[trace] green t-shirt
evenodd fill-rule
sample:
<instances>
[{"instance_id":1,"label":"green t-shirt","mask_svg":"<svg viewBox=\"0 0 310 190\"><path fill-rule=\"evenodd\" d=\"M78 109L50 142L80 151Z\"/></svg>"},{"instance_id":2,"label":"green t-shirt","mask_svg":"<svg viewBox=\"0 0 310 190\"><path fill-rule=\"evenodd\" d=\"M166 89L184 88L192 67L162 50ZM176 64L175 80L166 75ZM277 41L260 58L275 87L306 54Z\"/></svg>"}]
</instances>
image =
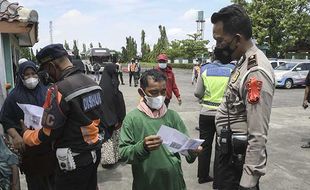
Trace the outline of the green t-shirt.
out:
<instances>
[{"instance_id":1,"label":"green t-shirt","mask_svg":"<svg viewBox=\"0 0 310 190\"><path fill-rule=\"evenodd\" d=\"M185 190L186 186L183 177L183 173L181 167L181 159L179 153L173 154L163 145L159 149L149 152L144 149L143 142L144 138L150 135L156 135L162 124L176 129L184 134L188 135L187 129L179 115L174 111L168 109L167 113L161 118L153 119L137 109L135 109L127 114L123 122L123 126L121 130L120 141L120 153L122 160L132 165L133 181L133 190ZM190 163L194 162L196 157L194 155L190 155L185 158Z\"/></svg>"}]
</instances>

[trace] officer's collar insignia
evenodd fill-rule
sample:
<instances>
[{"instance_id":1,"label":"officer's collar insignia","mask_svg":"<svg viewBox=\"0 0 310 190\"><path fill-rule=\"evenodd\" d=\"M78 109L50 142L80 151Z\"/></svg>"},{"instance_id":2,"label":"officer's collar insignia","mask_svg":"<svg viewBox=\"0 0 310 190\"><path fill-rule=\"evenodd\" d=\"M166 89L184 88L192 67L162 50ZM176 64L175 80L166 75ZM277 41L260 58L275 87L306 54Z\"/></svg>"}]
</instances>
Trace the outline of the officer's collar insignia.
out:
<instances>
[{"instance_id":1,"label":"officer's collar insignia","mask_svg":"<svg viewBox=\"0 0 310 190\"><path fill-rule=\"evenodd\" d=\"M258 66L257 62L256 55L253 55L248 58L247 70L248 70L256 66Z\"/></svg>"},{"instance_id":2,"label":"officer's collar insignia","mask_svg":"<svg viewBox=\"0 0 310 190\"><path fill-rule=\"evenodd\" d=\"M239 67L243 64L246 58L246 57L244 54L239 60L236 65Z\"/></svg>"},{"instance_id":3,"label":"officer's collar insignia","mask_svg":"<svg viewBox=\"0 0 310 190\"><path fill-rule=\"evenodd\" d=\"M236 82L240 75L240 71L238 70L232 75L231 82L234 83Z\"/></svg>"}]
</instances>

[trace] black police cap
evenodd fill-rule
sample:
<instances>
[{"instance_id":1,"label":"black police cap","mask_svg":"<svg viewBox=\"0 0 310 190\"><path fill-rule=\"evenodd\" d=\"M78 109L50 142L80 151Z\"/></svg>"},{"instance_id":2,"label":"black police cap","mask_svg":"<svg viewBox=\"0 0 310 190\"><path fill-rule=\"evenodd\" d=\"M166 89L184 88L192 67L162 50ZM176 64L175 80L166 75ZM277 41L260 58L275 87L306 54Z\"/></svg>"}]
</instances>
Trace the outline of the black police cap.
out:
<instances>
[{"instance_id":1,"label":"black police cap","mask_svg":"<svg viewBox=\"0 0 310 190\"><path fill-rule=\"evenodd\" d=\"M37 53L36 57L38 61L41 65L47 62L52 61L56 59L60 58L64 56L68 56L68 54L66 50L64 48L62 44L53 44L46 46Z\"/></svg>"}]
</instances>

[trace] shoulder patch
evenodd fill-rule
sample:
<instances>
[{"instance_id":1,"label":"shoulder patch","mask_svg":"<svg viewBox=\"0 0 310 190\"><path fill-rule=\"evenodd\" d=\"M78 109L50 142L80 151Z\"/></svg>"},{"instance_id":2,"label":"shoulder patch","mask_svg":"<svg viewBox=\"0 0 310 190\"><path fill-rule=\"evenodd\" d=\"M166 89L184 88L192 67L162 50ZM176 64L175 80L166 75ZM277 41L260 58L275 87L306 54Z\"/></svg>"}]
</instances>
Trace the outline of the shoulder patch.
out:
<instances>
[{"instance_id":1,"label":"shoulder patch","mask_svg":"<svg viewBox=\"0 0 310 190\"><path fill-rule=\"evenodd\" d=\"M83 111L86 112L102 104L101 95L100 97L100 92L96 92L98 93L92 93L86 96L82 97L83 105Z\"/></svg>"},{"instance_id":2,"label":"shoulder patch","mask_svg":"<svg viewBox=\"0 0 310 190\"><path fill-rule=\"evenodd\" d=\"M256 66L258 66L256 56L256 54L251 56L248 58L247 70L248 70Z\"/></svg>"},{"instance_id":3,"label":"shoulder patch","mask_svg":"<svg viewBox=\"0 0 310 190\"><path fill-rule=\"evenodd\" d=\"M246 89L248 90L247 95L247 101L251 104L255 104L259 102L260 100L260 96L263 83L262 81L258 80L254 77L252 77L246 84Z\"/></svg>"}]
</instances>

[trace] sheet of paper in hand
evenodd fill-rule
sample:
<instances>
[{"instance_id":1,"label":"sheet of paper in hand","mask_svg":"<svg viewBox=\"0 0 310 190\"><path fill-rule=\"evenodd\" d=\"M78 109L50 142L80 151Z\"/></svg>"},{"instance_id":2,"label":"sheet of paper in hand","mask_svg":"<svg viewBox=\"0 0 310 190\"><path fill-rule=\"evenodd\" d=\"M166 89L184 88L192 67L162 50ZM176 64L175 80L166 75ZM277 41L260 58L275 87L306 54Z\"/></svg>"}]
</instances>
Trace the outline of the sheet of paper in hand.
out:
<instances>
[{"instance_id":1,"label":"sheet of paper in hand","mask_svg":"<svg viewBox=\"0 0 310 190\"><path fill-rule=\"evenodd\" d=\"M197 139L191 139L184 134L177 130L173 128L163 125L162 125L159 130L157 134L159 136L160 136L163 141L163 143L171 152L175 153L180 152L180 153L185 152L188 150L194 150L198 148L204 141L205 140Z\"/></svg>"},{"instance_id":2,"label":"sheet of paper in hand","mask_svg":"<svg viewBox=\"0 0 310 190\"><path fill-rule=\"evenodd\" d=\"M44 108L37 106L29 104L21 104L17 103L19 107L23 110L24 114L24 122L27 128L31 128L38 129L42 128L41 123L42 118L43 114Z\"/></svg>"}]
</instances>

